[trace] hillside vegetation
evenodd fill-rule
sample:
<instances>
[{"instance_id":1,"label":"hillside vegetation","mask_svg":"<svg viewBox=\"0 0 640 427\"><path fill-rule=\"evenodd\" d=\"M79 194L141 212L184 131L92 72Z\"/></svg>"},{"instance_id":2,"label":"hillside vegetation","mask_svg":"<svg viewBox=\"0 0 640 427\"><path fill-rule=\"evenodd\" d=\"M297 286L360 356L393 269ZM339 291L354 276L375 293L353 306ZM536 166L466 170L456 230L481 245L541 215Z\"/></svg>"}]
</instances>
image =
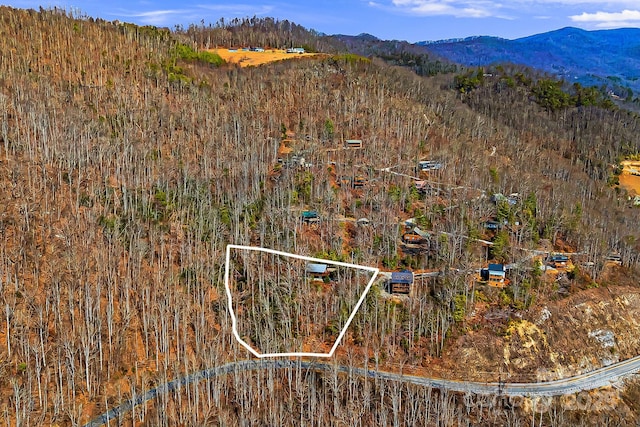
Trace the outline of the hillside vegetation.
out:
<instances>
[{"instance_id":1,"label":"hillside vegetation","mask_svg":"<svg viewBox=\"0 0 640 427\"><path fill-rule=\"evenodd\" d=\"M339 43L271 20L193 27L178 32L71 16L58 10L29 11L0 7L0 197L0 303L0 409L5 422L12 425L81 425L124 400L184 374L251 356L232 336L223 280L226 244L249 245L395 270L442 271L440 276L417 280L410 298L390 298L378 283L365 301L333 359L336 364L496 381L501 374L524 380L539 378L554 369L567 375L605 364L600 341L585 338L592 329L612 329L618 344L608 352L620 360L638 354L640 343L634 310L640 264L637 210L623 189L614 186L620 160L639 153L638 117L622 110L594 105L546 109L528 92L539 76L504 72L461 94L453 74L420 77L410 70L338 50ZM541 415L525 405L516 410L497 400L451 394L402 384L293 369L230 374L175 391L125 416L123 422L157 425L296 425L372 425L531 424L531 419L557 426L578 420L595 426L612 419L632 424L638 416L637 384L616 392L616 405L588 415L559 406ZM238 44L302 45L308 42L330 54L242 69L205 50ZM577 269L557 279L541 273L531 250L575 252ZM490 261L514 263L510 287L500 291L476 284L469 274ZM426 246L414 251L402 242L403 222L411 217L429 236ZM577 324L562 314L600 301L611 309ZM529 356L526 336L545 341L541 372L535 364L519 363ZM415 170L418 160L435 159L445 167L429 175ZM494 193L520 194L516 204L489 200ZM315 210L322 221L313 225L301 222L301 212ZM340 149L346 139L362 139L362 150ZM494 232L483 227L488 218L509 225ZM420 192L408 174L429 182L429 191ZM605 256L619 252L622 265L612 265ZM366 216L371 226L360 226L354 221ZM536 322L547 309L553 320ZM305 160L287 158L288 149ZM509 84L509 76L524 83Z\"/></svg>"}]
</instances>

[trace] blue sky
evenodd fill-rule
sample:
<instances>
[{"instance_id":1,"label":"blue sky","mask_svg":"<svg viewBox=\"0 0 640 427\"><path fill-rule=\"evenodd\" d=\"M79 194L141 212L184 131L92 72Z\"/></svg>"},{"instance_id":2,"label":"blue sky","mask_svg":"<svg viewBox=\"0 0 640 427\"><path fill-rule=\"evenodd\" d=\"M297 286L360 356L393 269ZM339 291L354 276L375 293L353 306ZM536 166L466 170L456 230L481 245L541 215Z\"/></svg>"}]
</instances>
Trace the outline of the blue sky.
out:
<instances>
[{"instance_id":1,"label":"blue sky","mask_svg":"<svg viewBox=\"0 0 640 427\"><path fill-rule=\"evenodd\" d=\"M228 19L256 16L286 19L327 34L349 34L370 33L382 39L394 39L411 41L436 40L481 35L497 36L512 39L570 26L589 30L640 26L640 0L388 0L313 0L309 1L265 0L242 0L238 2L192 0L125 1L121 0L49 1L14 0L2 4L21 8L60 7L81 12L93 17L174 28L177 25L187 26L192 23L214 23L221 17Z\"/></svg>"}]
</instances>

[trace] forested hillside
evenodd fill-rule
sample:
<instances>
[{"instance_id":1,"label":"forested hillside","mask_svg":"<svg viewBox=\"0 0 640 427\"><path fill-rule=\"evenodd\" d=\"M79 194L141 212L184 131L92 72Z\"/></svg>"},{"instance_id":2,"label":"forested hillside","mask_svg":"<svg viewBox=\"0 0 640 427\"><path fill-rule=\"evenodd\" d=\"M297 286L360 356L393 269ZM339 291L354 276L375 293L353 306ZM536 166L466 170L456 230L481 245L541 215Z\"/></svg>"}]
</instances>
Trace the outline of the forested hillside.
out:
<instances>
[{"instance_id":1,"label":"forested hillside","mask_svg":"<svg viewBox=\"0 0 640 427\"><path fill-rule=\"evenodd\" d=\"M636 321L640 234L631 192L616 184L621 159L638 157L640 118L610 105L564 102L552 109L542 101L559 97L539 76L506 69L489 76L474 74L418 76L414 71L344 51L340 44L294 25L268 20L245 21L176 31L71 16L59 10L26 11L0 7L0 196L0 303L0 410L6 425L76 425L85 423L123 401L185 374L252 357L233 337L223 280L227 244L249 245L382 268L385 272L407 269L428 274L416 280L410 296L391 297L382 282L375 284L329 364L484 381L553 379L640 354L640 330ZM547 425L625 423L633 426L639 416L637 383L611 390L613 404L593 411L566 407L556 398L544 412L487 397L467 396L394 382L296 368L232 373L175 390L123 416L120 422L147 425L530 425L533 420ZM328 54L245 68L228 65L209 49L257 44L274 47L305 44ZM476 283L476 271L490 262L510 264L508 288L496 289ZM554 277L541 270L541 253L572 253L575 270ZM420 245L406 245L405 221L411 219L427 236ZM588 334L601 328L612 332L616 342L611 350ZM418 162L429 158L441 166L429 173L417 169ZM362 149L344 149L345 140L362 140ZM301 214L315 211L320 222L304 222ZM326 335L338 335L329 325L314 325ZM606 260L613 251L620 256L619 265ZM494 220L502 226L494 231L484 225ZM493 196L498 194L513 195L514 203ZM285 339L296 331L282 330Z\"/></svg>"},{"instance_id":2,"label":"forested hillside","mask_svg":"<svg viewBox=\"0 0 640 427\"><path fill-rule=\"evenodd\" d=\"M535 68L552 74L569 82L578 82L584 85L592 85L610 90L622 98L637 99L640 88L638 71L640 60L638 53L640 30L636 28L623 28L606 30L588 31L577 28L568 27L557 30L512 40L503 39L495 37L474 37L462 40L416 43L434 55L438 55L465 66L490 66L507 62Z\"/></svg>"}]
</instances>

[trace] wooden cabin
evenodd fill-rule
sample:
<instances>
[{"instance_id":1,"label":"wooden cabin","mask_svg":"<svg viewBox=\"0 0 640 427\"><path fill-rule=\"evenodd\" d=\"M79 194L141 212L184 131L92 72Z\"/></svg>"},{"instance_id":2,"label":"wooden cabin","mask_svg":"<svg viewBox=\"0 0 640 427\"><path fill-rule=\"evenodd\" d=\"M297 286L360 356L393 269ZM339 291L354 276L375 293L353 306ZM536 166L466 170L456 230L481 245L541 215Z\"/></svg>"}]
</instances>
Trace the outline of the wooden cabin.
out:
<instances>
[{"instance_id":1,"label":"wooden cabin","mask_svg":"<svg viewBox=\"0 0 640 427\"><path fill-rule=\"evenodd\" d=\"M406 244L409 244L420 245L428 243L428 239L420 235L412 233L405 233L402 237L402 242Z\"/></svg>"}]
</instances>

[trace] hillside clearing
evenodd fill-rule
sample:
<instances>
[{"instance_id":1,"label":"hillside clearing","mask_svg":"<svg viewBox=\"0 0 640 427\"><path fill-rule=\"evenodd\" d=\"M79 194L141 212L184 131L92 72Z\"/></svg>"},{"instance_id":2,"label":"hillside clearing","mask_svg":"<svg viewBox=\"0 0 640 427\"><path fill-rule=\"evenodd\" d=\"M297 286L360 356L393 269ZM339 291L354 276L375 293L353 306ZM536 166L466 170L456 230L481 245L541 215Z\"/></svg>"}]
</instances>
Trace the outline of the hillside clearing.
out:
<instances>
[{"instance_id":1,"label":"hillside clearing","mask_svg":"<svg viewBox=\"0 0 640 427\"><path fill-rule=\"evenodd\" d=\"M244 50L214 49L209 51L220 55L226 62L240 65L241 67L256 66L272 62L303 57L310 57L323 55L325 54L311 53L287 53L286 50L280 49L271 49L259 52Z\"/></svg>"},{"instance_id":2,"label":"hillside clearing","mask_svg":"<svg viewBox=\"0 0 640 427\"><path fill-rule=\"evenodd\" d=\"M623 170L619 177L620 181L620 185L628 191L633 192L636 194L640 194L640 162L628 161L622 161Z\"/></svg>"}]
</instances>

